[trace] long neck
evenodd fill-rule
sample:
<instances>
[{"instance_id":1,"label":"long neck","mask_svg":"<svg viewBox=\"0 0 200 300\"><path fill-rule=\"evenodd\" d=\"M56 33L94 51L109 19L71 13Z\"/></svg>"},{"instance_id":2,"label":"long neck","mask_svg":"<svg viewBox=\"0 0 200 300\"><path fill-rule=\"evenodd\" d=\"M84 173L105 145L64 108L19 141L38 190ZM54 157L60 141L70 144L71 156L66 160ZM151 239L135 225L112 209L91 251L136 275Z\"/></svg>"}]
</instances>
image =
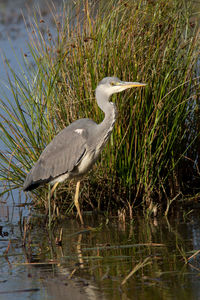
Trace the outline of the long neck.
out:
<instances>
[{"instance_id":1,"label":"long neck","mask_svg":"<svg viewBox=\"0 0 200 300\"><path fill-rule=\"evenodd\" d=\"M106 142L110 136L117 118L117 110L115 104L111 102L109 102L109 97L111 97L102 91L101 89L100 93L97 88L96 93L96 97L97 103L101 110L104 112L105 116L104 120L98 125L99 133L99 134L104 141L103 143L107 143Z\"/></svg>"}]
</instances>

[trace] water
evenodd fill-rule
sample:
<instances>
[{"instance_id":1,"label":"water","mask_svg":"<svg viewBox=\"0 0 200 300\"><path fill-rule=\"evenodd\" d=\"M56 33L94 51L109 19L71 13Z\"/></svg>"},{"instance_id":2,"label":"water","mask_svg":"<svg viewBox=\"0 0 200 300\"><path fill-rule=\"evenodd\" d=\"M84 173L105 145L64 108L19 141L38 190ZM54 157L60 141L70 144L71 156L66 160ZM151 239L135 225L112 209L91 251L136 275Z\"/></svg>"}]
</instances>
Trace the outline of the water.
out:
<instances>
[{"instance_id":1,"label":"water","mask_svg":"<svg viewBox=\"0 0 200 300\"><path fill-rule=\"evenodd\" d=\"M29 60L29 63L31 63L31 57L29 49L27 43L29 39L28 35L27 30L30 31L29 20L34 14L38 15L38 10L45 19L45 25L50 29L52 34L53 34L55 30L52 26L52 15L50 11L51 9L53 10L51 3L54 3L55 6L59 12L59 10L65 1L57 0L53 0L50 4L50 1L42 0L17 0L13 2L12 0L0 0L0 71L0 99L3 99L6 103L5 99L8 99L12 101L13 97L12 93L9 89L8 78L8 74L11 75L11 73L6 65L5 60L5 56L8 61L11 67L18 76L22 78L21 72L25 72L20 69L24 66L24 55L26 55ZM1 152L6 152L7 149L0 139L0 148ZM16 194L15 190L13 193L16 200L18 204L18 191ZM0 192L4 191L4 187L2 186L2 182L0 182ZM5 112L0 108L0 114ZM12 202L12 198L7 201ZM27 21L25 26L24 19ZM1 129L0 131L0 137L1 135Z\"/></svg>"},{"instance_id":2,"label":"water","mask_svg":"<svg viewBox=\"0 0 200 300\"><path fill-rule=\"evenodd\" d=\"M65 219L49 232L44 222L45 216L34 216L34 212L30 210L30 206L23 206L24 200L17 191L6 203L0 202L0 300L18 299L22 300L37 299L47 300L54 299L140 299L154 300L159 299L200 299L200 282L199 278L200 264L198 249L200 249L200 219L198 214L193 212L183 216L181 212L168 219L164 218L157 219L146 218L142 215L135 215L132 223L127 219L124 223L117 218L108 218L101 216L84 215L85 225L82 229L76 219ZM9 36L16 55L20 62L22 62L21 52L29 54L26 45L27 35L20 10L25 8L27 4L33 6L39 2L42 7L42 11L46 13L45 1L29 1L21 0L15 1L15 8L12 0L2 1L0 3L0 47L10 61L12 67L17 71L19 67L8 40ZM2 60L0 66L1 70L0 79L6 80L6 73ZM63 1L56 1L58 6ZM196 256L192 256L196 251Z\"/></svg>"},{"instance_id":3,"label":"water","mask_svg":"<svg viewBox=\"0 0 200 300\"><path fill-rule=\"evenodd\" d=\"M27 45L28 38L26 25L25 27L23 16L28 23L28 16L32 14L36 11L38 6L44 16L45 14L45 20L49 19L50 17L49 9L47 5L45 0L15 0L14 5L12 0L0 0L0 48L1 54L5 54L12 67L16 72L20 71L19 65L23 63L23 54L29 54L29 51ZM0 70L1 68L0 79L2 81L6 81L7 75L6 70L4 66L4 60L0 58ZM55 5L59 6L62 2L58 0L54 0Z\"/></svg>"},{"instance_id":4,"label":"water","mask_svg":"<svg viewBox=\"0 0 200 300\"><path fill-rule=\"evenodd\" d=\"M84 216L85 225L82 229L76 219L66 219L61 224L57 224L50 233L44 224L44 216L23 217L22 208L15 208L13 221L9 219L5 210L1 219L2 228L0 241L1 259L0 267L1 271L0 280L0 299L13 299L14 294L16 299L74 299L182 299L200 299L200 282L199 275L200 267L199 252L193 258L192 256L200 247L200 220L198 215L190 213L185 220L180 215L169 219L165 218L157 219L145 218L139 215L135 216L132 222L122 222L116 218L106 218L102 216ZM23 220L25 225L19 225L14 220L19 213L17 220Z\"/></svg>"}]
</instances>

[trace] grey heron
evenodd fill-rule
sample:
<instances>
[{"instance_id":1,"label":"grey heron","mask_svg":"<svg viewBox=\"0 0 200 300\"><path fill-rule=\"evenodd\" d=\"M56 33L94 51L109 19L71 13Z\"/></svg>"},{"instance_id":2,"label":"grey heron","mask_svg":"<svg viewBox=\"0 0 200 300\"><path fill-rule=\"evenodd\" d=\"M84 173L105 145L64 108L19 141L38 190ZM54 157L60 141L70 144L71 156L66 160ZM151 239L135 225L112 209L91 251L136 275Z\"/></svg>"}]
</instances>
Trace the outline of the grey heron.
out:
<instances>
[{"instance_id":1,"label":"grey heron","mask_svg":"<svg viewBox=\"0 0 200 300\"><path fill-rule=\"evenodd\" d=\"M80 181L81 177L89 171L98 158L101 152L108 140L115 124L117 115L117 110L115 104L109 101L110 97L112 94L121 92L129 88L145 86L147 84L136 82L128 82L119 80L117 77L106 77L99 83L95 91L97 103L99 107L105 114L103 121L99 124L87 118L81 119L75 121L58 133L42 152L39 158L26 177L23 188L24 191L30 191L46 183L53 185L51 196L59 182L60 183L67 179L77 178L77 181L74 202L82 225L83 221L78 200L79 195Z\"/></svg>"}]
</instances>

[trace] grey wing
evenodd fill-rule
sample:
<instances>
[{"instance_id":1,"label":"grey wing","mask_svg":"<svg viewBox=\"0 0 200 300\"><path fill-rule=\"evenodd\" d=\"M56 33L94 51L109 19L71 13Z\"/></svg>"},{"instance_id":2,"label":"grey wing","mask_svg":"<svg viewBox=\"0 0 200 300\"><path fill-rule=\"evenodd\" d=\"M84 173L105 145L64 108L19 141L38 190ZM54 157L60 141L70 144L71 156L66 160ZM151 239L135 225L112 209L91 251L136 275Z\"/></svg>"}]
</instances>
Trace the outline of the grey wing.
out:
<instances>
[{"instance_id":1,"label":"grey wing","mask_svg":"<svg viewBox=\"0 0 200 300\"><path fill-rule=\"evenodd\" d=\"M26 179L22 190L26 191L31 190L39 186L40 184L49 182L55 178L59 176L68 172L72 171L75 166L80 162L84 155L86 151L87 146L86 142L87 138L87 131L84 129L77 129L70 126L61 131L51 142L45 149L42 153L39 159L31 170Z\"/></svg>"}]
</instances>

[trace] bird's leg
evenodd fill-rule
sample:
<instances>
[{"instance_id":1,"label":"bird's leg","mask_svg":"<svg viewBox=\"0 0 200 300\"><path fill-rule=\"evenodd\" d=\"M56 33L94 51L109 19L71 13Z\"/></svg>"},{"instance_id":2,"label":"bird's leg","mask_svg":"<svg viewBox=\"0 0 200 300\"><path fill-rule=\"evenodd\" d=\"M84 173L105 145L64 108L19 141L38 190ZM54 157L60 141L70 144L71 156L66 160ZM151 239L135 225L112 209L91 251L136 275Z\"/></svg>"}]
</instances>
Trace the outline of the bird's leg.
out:
<instances>
[{"instance_id":1,"label":"bird's leg","mask_svg":"<svg viewBox=\"0 0 200 300\"><path fill-rule=\"evenodd\" d=\"M80 219L81 225L84 225L83 219L81 213L78 199L79 197L79 191L80 185L80 181L78 181L76 185L76 190L74 199L74 203L75 205Z\"/></svg>"},{"instance_id":2,"label":"bird's leg","mask_svg":"<svg viewBox=\"0 0 200 300\"><path fill-rule=\"evenodd\" d=\"M54 195L53 208L53 215L54 215L56 208L55 200L56 196L56 187L58 186L59 182L56 182L53 186L52 190L51 191L51 197L52 199Z\"/></svg>"},{"instance_id":3,"label":"bird's leg","mask_svg":"<svg viewBox=\"0 0 200 300\"><path fill-rule=\"evenodd\" d=\"M60 182L56 182L53 186L52 190L51 191L51 197L52 197L55 190L59 183Z\"/></svg>"},{"instance_id":4,"label":"bird's leg","mask_svg":"<svg viewBox=\"0 0 200 300\"><path fill-rule=\"evenodd\" d=\"M49 217L49 230L51 226L51 197L52 197L55 190L59 182L56 182L53 187L52 190L50 184L49 184L48 199L48 203Z\"/></svg>"}]
</instances>

